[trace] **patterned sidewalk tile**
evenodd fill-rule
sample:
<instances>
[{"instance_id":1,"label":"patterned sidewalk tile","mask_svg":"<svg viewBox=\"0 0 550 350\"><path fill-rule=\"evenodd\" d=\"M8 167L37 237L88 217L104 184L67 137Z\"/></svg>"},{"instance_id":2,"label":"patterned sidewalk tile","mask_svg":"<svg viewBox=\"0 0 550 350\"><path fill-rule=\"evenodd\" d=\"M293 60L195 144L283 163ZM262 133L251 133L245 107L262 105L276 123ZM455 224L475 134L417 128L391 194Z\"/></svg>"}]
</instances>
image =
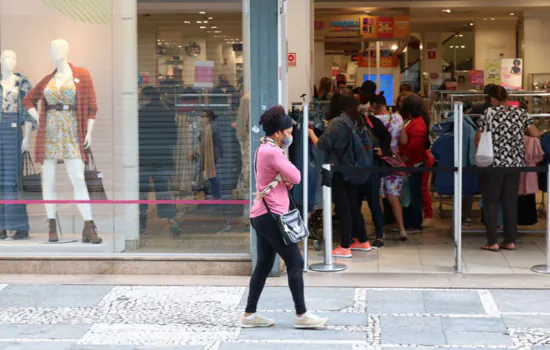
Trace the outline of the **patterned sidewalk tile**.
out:
<instances>
[{"instance_id":1,"label":"patterned sidewalk tile","mask_svg":"<svg viewBox=\"0 0 550 350\"><path fill-rule=\"evenodd\" d=\"M305 294L306 304L310 310L338 311L347 308L352 308L354 305L354 288L309 288L305 287ZM261 310L293 310L294 306L289 288L285 287L274 287L264 289L259 302L258 308ZM240 308L245 308L248 291L247 289L239 305Z\"/></svg>"},{"instance_id":2,"label":"patterned sidewalk tile","mask_svg":"<svg viewBox=\"0 0 550 350\"><path fill-rule=\"evenodd\" d=\"M502 312L521 312L544 313L550 313L550 291L546 290L496 290L491 292L499 310Z\"/></svg>"},{"instance_id":3,"label":"patterned sidewalk tile","mask_svg":"<svg viewBox=\"0 0 550 350\"><path fill-rule=\"evenodd\" d=\"M259 343L239 343L231 342L229 343L223 343L220 348L220 350L288 350L293 349L292 345L288 344L281 343L277 344L261 342ZM323 344L299 344L294 348L302 350L328 350L326 349L335 350L353 350L353 345Z\"/></svg>"},{"instance_id":4,"label":"patterned sidewalk tile","mask_svg":"<svg viewBox=\"0 0 550 350\"><path fill-rule=\"evenodd\" d=\"M92 325L47 325L25 324L13 324L5 325L0 325L0 339L12 339L16 338L27 339L80 339L88 332Z\"/></svg>"}]
</instances>

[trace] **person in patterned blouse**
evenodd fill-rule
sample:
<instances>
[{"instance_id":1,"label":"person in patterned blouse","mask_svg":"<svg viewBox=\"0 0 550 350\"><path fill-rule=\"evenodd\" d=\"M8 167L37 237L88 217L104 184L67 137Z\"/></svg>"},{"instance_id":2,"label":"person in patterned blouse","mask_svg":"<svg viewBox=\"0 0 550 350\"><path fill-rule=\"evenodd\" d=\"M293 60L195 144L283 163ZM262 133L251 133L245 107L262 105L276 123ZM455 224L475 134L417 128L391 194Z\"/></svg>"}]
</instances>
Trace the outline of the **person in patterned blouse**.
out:
<instances>
[{"instance_id":1,"label":"person in patterned blouse","mask_svg":"<svg viewBox=\"0 0 550 350\"><path fill-rule=\"evenodd\" d=\"M491 100L491 106L478 121L478 131L476 137L476 144L478 143L482 132L491 130L493 143L494 159L492 167L499 168L513 168L525 166L525 156L523 139L524 135L535 137L539 137L539 132L533 120L525 110L508 105L508 92L501 86L493 86L488 93ZM502 249L509 250L516 250L517 222L517 207L520 173L516 171L500 172L483 174L481 186L485 217L487 240L487 244L481 247L482 250L497 252ZM497 240L497 224L499 203L502 203L504 223L504 240L499 244Z\"/></svg>"}]
</instances>

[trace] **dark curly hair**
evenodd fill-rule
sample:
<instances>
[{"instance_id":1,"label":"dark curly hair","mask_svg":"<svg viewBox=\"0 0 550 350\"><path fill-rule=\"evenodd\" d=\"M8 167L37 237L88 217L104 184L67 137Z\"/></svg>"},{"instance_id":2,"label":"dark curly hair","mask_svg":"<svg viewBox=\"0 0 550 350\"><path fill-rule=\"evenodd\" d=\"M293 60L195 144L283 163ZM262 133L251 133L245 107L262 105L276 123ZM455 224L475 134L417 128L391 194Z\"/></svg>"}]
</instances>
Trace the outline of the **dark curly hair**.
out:
<instances>
[{"instance_id":1,"label":"dark curly hair","mask_svg":"<svg viewBox=\"0 0 550 350\"><path fill-rule=\"evenodd\" d=\"M285 110L283 106L278 105L271 108L264 112L260 118L259 124L262 126L267 136L270 136L281 129L278 128L283 119L287 119L288 117Z\"/></svg>"}]
</instances>

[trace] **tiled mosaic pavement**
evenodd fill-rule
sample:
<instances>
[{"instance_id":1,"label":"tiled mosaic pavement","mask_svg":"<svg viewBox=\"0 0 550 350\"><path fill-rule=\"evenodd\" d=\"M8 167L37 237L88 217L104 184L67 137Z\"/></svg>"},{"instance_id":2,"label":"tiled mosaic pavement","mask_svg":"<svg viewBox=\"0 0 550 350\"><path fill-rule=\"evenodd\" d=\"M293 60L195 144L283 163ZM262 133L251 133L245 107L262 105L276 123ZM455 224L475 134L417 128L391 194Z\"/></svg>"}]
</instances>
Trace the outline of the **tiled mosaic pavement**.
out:
<instances>
[{"instance_id":1,"label":"tiled mosaic pavement","mask_svg":"<svg viewBox=\"0 0 550 350\"><path fill-rule=\"evenodd\" d=\"M0 350L176 350L264 350L287 349L314 350L397 350L412 348L420 350L451 349L503 349L550 350L550 290L462 290L311 288L305 289L309 309L328 316L330 321L327 329L310 331L292 329L292 302L288 289L281 287L266 288L259 305L263 312L277 321L277 326L267 329L241 329L236 322L245 305L246 289L238 287L154 287L55 285L0 285Z\"/></svg>"}]
</instances>

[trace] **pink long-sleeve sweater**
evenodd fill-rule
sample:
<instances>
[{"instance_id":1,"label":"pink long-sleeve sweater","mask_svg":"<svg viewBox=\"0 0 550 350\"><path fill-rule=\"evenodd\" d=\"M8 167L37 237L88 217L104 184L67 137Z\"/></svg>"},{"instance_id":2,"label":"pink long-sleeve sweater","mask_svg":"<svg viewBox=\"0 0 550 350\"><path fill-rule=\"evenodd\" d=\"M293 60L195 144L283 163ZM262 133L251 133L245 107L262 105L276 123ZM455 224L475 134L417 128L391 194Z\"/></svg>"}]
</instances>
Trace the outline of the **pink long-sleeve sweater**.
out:
<instances>
[{"instance_id":1,"label":"pink long-sleeve sweater","mask_svg":"<svg viewBox=\"0 0 550 350\"><path fill-rule=\"evenodd\" d=\"M293 184L298 184L301 180L301 175L299 171L287 158L281 149L269 143L260 144L256 157L256 188L258 193L269 185L275 178L280 173L285 180ZM281 182L264 197L272 213L279 215L287 213L289 209L290 202L287 188L284 182ZM255 200L250 213L250 218L258 217L267 213L263 200Z\"/></svg>"}]
</instances>

